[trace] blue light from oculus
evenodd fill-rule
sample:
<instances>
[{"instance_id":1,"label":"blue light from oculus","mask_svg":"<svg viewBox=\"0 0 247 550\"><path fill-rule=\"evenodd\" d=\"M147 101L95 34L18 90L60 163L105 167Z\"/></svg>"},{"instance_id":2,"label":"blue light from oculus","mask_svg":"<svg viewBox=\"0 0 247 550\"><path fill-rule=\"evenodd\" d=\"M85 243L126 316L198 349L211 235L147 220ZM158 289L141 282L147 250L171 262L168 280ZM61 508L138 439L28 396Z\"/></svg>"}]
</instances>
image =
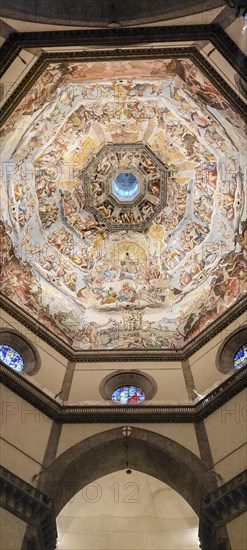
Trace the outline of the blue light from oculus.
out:
<instances>
[{"instance_id":1,"label":"blue light from oculus","mask_svg":"<svg viewBox=\"0 0 247 550\"><path fill-rule=\"evenodd\" d=\"M245 345L241 346L234 356L234 368L237 369L238 369L246 365L247 365L247 344L243 344Z\"/></svg>"},{"instance_id":2,"label":"blue light from oculus","mask_svg":"<svg viewBox=\"0 0 247 550\"><path fill-rule=\"evenodd\" d=\"M21 372L24 368L24 364L22 356L13 348L7 345L0 345L0 359L8 366L19 372Z\"/></svg>"},{"instance_id":3,"label":"blue light from oculus","mask_svg":"<svg viewBox=\"0 0 247 550\"><path fill-rule=\"evenodd\" d=\"M139 388L135 386L122 386L124 387L117 388L112 394L112 399L113 401L123 405L133 405L138 404L144 401L145 399L145 395L143 391Z\"/></svg>"},{"instance_id":4,"label":"blue light from oculus","mask_svg":"<svg viewBox=\"0 0 247 550\"><path fill-rule=\"evenodd\" d=\"M140 188L139 182L136 176L130 172L120 172L114 179L112 183L112 192L118 200L123 201L130 201L134 199L138 195Z\"/></svg>"}]
</instances>

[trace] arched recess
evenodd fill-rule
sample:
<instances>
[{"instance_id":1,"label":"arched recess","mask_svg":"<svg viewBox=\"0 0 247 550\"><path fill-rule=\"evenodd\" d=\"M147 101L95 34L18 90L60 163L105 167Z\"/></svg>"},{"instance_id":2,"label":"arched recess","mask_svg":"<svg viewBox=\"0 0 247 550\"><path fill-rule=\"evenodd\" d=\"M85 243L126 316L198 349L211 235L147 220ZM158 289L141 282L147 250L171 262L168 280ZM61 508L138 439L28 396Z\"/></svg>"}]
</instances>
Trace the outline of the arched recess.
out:
<instances>
[{"instance_id":1,"label":"arched recess","mask_svg":"<svg viewBox=\"0 0 247 550\"><path fill-rule=\"evenodd\" d=\"M128 441L128 458L129 468L148 474L162 481L170 486L184 498L199 517L202 496L217 487L214 475L197 456L183 446L168 438L148 430L134 427ZM61 510L73 496L90 483L110 473L126 469L126 440L123 436L121 427L108 430L92 436L78 443L64 452L40 475L39 489L50 496L54 502L56 516Z\"/></svg>"}]
</instances>

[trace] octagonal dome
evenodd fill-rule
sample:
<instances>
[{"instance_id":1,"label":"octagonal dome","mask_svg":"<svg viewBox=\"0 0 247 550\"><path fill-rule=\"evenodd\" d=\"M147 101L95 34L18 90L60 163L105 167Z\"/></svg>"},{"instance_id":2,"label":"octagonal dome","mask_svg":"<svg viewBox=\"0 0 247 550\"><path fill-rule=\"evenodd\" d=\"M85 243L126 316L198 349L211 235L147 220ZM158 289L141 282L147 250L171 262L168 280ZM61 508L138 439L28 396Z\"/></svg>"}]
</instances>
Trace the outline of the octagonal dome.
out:
<instances>
[{"instance_id":1,"label":"octagonal dome","mask_svg":"<svg viewBox=\"0 0 247 550\"><path fill-rule=\"evenodd\" d=\"M203 72L189 59L116 59L110 60L57 60L47 65L5 122L2 134L3 185L1 189L2 218L1 227L3 269L0 276L1 291L7 300L25 311L26 315L74 350L183 350L196 338L213 330L213 324L243 300L246 289L245 261L246 209L243 186L245 158L244 122L228 101ZM130 173L139 180L140 191L130 202L114 197L112 182L122 173Z\"/></svg>"}]
</instances>

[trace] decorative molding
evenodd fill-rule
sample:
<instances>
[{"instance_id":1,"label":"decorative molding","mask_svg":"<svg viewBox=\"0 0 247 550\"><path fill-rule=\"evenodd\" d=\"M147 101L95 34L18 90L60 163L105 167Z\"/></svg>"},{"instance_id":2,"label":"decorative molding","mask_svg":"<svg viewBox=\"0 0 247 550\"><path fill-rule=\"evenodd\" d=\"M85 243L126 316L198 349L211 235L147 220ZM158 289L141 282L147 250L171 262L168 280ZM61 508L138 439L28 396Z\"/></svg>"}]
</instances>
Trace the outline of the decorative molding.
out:
<instances>
[{"instance_id":1,"label":"decorative molding","mask_svg":"<svg viewBox=\"0 0 247 550\"><path fill-rule=\"evenodd\" d=\"M208 342L247 310L247 296L239 301L227 311L219 316L213 323L196 337L180 351L176 350L160 350L150 349L140 350L136 349L124 350L97 350L75 351L71 347L60 340L30 315L22 310L10 300L4 296L0 294L0 307L23 325L32 331L38 337L39 337L71 362L117 362L160 361L185 361L200 349Z\"/></svg>"},{"instance_id":2,"label":"decorative molding","mask_svg":"<svg viewBox=\"0 0 247 550\"><path fill-rule=\"evenodd\" d=\"M216 532L221 526L225 525L240 515L247 511L247 469L211 493L206 495L203 499L200 517L199 532L199 537L202 550L228 550L227 541L223 539L216 541Z\"/></svg>"},{"instance_id":3,"label":"decorative molding","mask_svg":"<svg viewBox=\"0 0 247 550\"><path fill-rule=\"evenodd\" d=\"M162 47L157 48L151 47L146 47L138 49L126 49L96 50L81 52L75 52L45 53L41 54L30 70L22 80L8 99L0 111L0 125L3 124L37 79L50 63L69 62L80 62L116 60L133 59L164 59L177 57L190 59L207 77L242 116L247 119L247 108L246 104L225 80L201 54L195 46L187 46L185 47L170 47L166 48ZM98 45L97 39L95 43L92 39L91 45ZM0 50L4 56L3 45ZM247 61L245 58L246 71L247 73ZM0 77L1 75L1 62L0 64ZM111 46L111 41L106 45ZM242 73L237 73L243 78ZM132 40L132 45L136 41ZM168 41L171 42L171 36ZM48 31L45 35L49 35ZM61 35L66 35L66 32ZM139 44L142 44L142 39Z\"/></svg>"},{"instance_id":4,"label":"decorative molding","mask_svg":"<svg viewBox=\"0 0 247 550\"><path fill-rule=\"evenodd\" d=\"M52 500L46 495L30 485L5 468L0 466L1 491L0 496L1 505L11 513L18 517L30 527L30 536L27 548L34 550L55 550L57 535L55 514Z\"/></svg>"},{"instance_id":5,"label":"decorative molding","mask_svg":"<svg viewBox=\"0 0 247 550\"><path fill-rule=\"evenodd\" d=\"M206 418L243 390L247 385L247 367L241 369L231 377L225 381L195 404L154 406L155 405L121 406L118 405L86 406L78 404L70 405L58 402L17 373L0 361L1 368L0 375L0 381L12 391L28 402L54 421L65 424L70 423L93 423L97 422L104 423L128 423L132 422L145 423L195 423L200 422Z\"/></svg>"},{"instance_id":6,"label":"decorative molding","mask_svg":"<svg viewBox=\"0 0 247 550\"><path fill-rule=\"evenodd\" d=\"M165 26L157 27L142 27L118 29L95 30L84 30L20 33L12 33L1 48L0 77L7 70L18 54L23 48L31 48L77 46L90 45L105 46L105 45L118 47L138 44L167 42L210 41L225 58L240 76L243 80L247 80L247 72L246 68L247 62L246 57L238 47L222 28L219 24L210 24L208 25Z\"/></svg>"},{"instance_id":7,"label":"decorative molding","mask_svg":"<svg viewBox=\"0 0 247 550\"><path fill-rule=\"evenodd\" d=\"M219 24L215 24L210 25L211 29L210 35L210 39L212 43L216 48L235 70L241 77L246 83L247 79L247 59L245 55L238 47L222 28ZM235 56L239 56L238 60L234 59Z\"/></svg>"}]
</instances>

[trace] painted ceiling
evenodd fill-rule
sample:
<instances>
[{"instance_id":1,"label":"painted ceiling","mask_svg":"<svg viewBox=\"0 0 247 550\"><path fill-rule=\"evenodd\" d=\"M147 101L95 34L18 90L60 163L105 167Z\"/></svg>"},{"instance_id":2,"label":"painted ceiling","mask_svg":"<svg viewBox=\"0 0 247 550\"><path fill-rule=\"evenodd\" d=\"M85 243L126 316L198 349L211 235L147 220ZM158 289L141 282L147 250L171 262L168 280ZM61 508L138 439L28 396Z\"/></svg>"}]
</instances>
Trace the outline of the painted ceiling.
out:
<instances>
[{"instance_id":1,"label":"painted ceiling","mask_svg":"<svg viewBox=\"0 0 247 550\"><path fill-rule=\"evenodd\" d=\"M245 141L244 124L239 115L203 73L188 59L73 62L53 63L48 66L19 103L2 128L2 151L3 183L1 187L1 293L74 350L153 349L182 349L244 296L246 289L246 230L244 192Z\"/></svg>"}]
</instances>

